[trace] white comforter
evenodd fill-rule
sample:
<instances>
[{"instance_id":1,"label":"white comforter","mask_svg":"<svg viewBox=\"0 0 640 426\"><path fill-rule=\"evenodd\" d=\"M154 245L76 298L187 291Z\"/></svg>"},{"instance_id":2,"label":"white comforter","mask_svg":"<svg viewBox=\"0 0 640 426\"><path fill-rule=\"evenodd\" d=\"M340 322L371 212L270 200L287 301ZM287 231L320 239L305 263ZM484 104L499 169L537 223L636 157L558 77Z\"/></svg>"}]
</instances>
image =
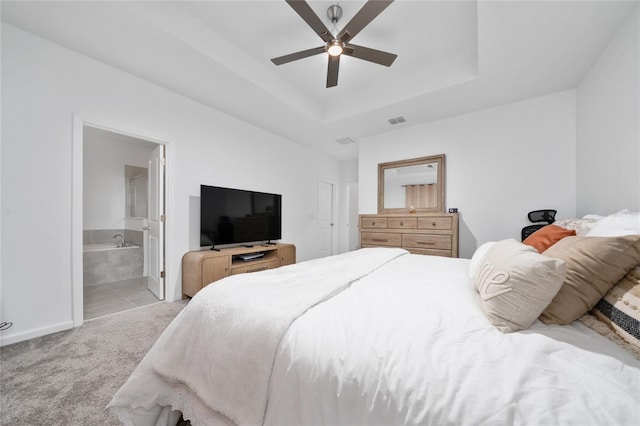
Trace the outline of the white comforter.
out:
<instances>
[{"instance_id":1,"label":"white comforter","mask_svg":"<svg viewBox=\"0 0 640 426\"><path fill-rule=\"evenodd\" d=\"M483 315L467 276L468 260L403 254L333 297L309 310L292 324L278 348L270 383L265 425L316 424L439 424L515 424L640 425L640 363L615 345L578 323L567 326L547 326L537 323L528 330L504 335L493 328ZM214 412L186 387L168 382L154 372L147 357L112 404L133 417L135 424L154 424L157 418L166 419L171 406L184 411L194 425L224 424L225 418ZM134 417L143 412L147 418Z\"/></svg>"}]
</instances>

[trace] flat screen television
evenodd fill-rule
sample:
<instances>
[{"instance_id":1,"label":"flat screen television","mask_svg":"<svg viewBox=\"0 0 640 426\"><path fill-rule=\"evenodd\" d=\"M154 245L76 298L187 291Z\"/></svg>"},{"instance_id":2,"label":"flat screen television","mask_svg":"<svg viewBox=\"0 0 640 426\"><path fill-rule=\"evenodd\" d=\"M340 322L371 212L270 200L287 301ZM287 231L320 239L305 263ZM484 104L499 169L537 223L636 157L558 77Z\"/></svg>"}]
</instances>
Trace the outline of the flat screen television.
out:
<instances>
[{"instance_id":1,"label":"flat screen television","mask_svg":"<svg viewBox=\"0 0 640 426\"><path fill-rule=\"evenodd\" d=\"M201 185L200 210L200 247L210 246L253 243L258 242L268 242L281 239L281 194L275 194L205 185Z\"/></svg>"}]
</instances>

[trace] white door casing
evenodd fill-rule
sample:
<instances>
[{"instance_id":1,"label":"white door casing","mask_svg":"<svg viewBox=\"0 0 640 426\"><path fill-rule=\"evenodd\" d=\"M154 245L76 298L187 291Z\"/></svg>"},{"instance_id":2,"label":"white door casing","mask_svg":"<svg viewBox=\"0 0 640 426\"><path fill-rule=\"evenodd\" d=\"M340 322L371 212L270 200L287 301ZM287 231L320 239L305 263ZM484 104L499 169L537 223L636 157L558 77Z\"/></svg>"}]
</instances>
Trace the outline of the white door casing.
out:
<instances>
[{"instance_id":1,"label":"white door casing","mask_svg":"<svg viewBox=\"0 0 640 426\"><path fill-rule=\"evenodd\" d=\"M89 118L73 113L72 160L72 242L71 265L72 269L71 300L72 327L80 327L84 322L84 316L83 265L83 163L84 127L88 126L154 143L163 146L163 152L170 148L171 139L158 137L146 131L131 130L127 125L120 123L107 123L96 117ZM161 196L164 202L167 183L163 180ZM161 240L163 254L166 248L165 234ZM54 329L50 332L60 331L67 328L65 323L65 327ZM37 337L44 334L38 333L32 337ZM164 174L168 173L165 166Z\"/></svg>"},{"instance_id":2,"label":"white door casing","mask_svg":"<svg viewBox=\"0 0 640 426\"><path fill-rule=\"evenodd\" d=\"M149 160L148 201L148 238L149 270L147 282L148 289L157 297L162 301L164 297L164 221L165 217L164 208L164 145L159 145L153 151Z\"/></svg>"}]
</instances>

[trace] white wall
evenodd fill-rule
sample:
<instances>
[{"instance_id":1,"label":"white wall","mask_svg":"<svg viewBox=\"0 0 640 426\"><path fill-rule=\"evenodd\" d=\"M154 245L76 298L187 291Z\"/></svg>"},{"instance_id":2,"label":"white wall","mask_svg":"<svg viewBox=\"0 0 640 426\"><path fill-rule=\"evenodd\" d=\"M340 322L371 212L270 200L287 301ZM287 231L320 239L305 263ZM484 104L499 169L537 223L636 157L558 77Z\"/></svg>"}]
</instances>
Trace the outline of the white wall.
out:
<instances>
[{"instance_id":1,"label":"white wall","mask_svg":"<svg viewBox=\"0 0 640 426\"><path fill-rule=\"evenodd\" d=\"M549 208L558 210L558 217L573 217L575 213L575 90L563 92L468 114L364 139L360 142L359 165L360 197L360 214L377 213L377 163L441 154L446 154L446 208L458 207L460 215L459 256L469 258L480 243L508 238L520 239L520 228L529 224L526 214L531 210Z\"/></svg>"},{"instance_id":2,"label":"white wall","mask_svg":"<svg viewBox=\"0 0 640 426\"><path fill-rule=\"evenodd\" d=\"M637 6L633 13L582 79L577 89L577 215L590 213L606 214L625 208L639 210L640 206L640 45L639 10Z\"/></svg>"},{"instance_id":3,"label":"white wall","mask_svg":"<svg viewBox=\"0 0 640 426\"><path fill-rule=\"evenodd\" d=\"M77 205L72 206L72 114L141 135L154 135L163 140L170 140L168 161L167 294L170 300L180 297L181 257L186 251L198 248L199 206L199 184L210 184L281 193L283 197L283 241L296 244L298 261L314 258L317 253L317 227L309 212L316 212L318 179L339 182L340 173L339 162L115 69L2 23L2 232L2 280L1 320L14 322L13 328L2 333L2 343L6 344L72 327L72 227L71 216Z\"/></svg>"},{"instance_id":4,"label":"white wall","mask_svg":"<svg viewBox=\"0 0 640 426\"><path fill-rule=\"evenodd\" d=\"M108 132L91 132L89 137L85 131L83 151L83 226L84 230L109 229L125 229L125 223L124 218L126 213L125 180L124 165L129 165L147 168L149 158L153 149L151 145L123 141L121 137L110 137Z\"/></svg>"}]
</instances>

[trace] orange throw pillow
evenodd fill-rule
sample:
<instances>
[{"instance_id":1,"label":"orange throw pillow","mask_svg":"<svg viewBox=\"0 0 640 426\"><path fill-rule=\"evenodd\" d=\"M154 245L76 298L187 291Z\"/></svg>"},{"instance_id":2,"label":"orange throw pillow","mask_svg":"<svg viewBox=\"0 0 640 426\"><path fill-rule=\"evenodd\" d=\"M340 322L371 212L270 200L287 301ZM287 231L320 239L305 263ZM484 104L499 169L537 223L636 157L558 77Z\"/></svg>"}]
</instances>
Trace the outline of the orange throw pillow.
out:
<instances>
[{"instance_id":1,"label":"orange throw pillow","mask_svg":"<svg viewBox=\"0 0 640 426\"><path fill-rule=\"evenodd\" d=\"M543 227L536 231L524 240L523 243L532 246L540 253L544 252L547 249L560 240L568 236L572 236L576 235L575 230L568 230L552 224Z\"/></svg>"}]
</instances>

